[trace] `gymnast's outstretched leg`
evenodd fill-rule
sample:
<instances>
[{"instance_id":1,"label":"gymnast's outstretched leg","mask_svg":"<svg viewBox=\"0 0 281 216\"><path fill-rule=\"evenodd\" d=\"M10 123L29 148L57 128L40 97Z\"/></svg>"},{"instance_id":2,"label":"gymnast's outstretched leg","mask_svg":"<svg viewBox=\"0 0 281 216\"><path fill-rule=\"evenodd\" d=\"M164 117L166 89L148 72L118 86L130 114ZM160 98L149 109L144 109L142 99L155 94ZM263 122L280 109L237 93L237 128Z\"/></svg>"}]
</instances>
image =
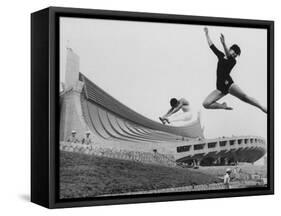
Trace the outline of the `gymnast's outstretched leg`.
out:
<instances>
[{"instance_id":1,"label":"gymnast's outstretched leg","mask_svg":"<svg viewBox=\"0 0 281 216\"><path fill-rule=\"evenodd\" d=\"M185 124L192 119L192 113L190 112L180 112L182 113L177 113L171 116L166 118L170 123L184 122L183 123Z\"/></svg>"},{"instance_id":2,"label":"gymnast's outstretched leg","mask_svg":"<svg viewBox=\"0 0 281 216\"><path fill-rule=\"evenodd\" d=\"M229 90L229 93L234 96L238 98L244 102L245 102L258 108L265 113L267 113L267 108L261 105L256 99L249 96L245 93L244 92L237 84L232 84Z\"/></svg>"}]
</instances>

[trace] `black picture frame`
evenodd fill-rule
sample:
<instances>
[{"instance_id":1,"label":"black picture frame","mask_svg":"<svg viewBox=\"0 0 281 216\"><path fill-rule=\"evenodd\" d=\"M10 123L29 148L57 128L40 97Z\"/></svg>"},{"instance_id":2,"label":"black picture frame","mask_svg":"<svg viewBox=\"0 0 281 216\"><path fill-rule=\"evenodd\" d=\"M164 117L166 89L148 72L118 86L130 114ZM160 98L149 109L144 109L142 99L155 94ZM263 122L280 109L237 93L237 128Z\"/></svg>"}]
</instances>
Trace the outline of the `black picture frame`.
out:
<instances>
[{"instance_id":1,"label":"black picture frame","mask_svg":"<svg viewBox=\"0 0 281 216\"><path fill-rule=\"evenodd\" d=\"M146 13L70 8L54 7L50 7L45 9L32 13L31 18L31 201L48 208L57 208L102 205L153 202L180 200L184 200L229 197L260 195L274 194L274 21L239 19L210 17L179 15ZM120 196L96 198L81 198L64 200L60 200L58 195L59 179L59 145L58 143L59 131L59 40L59 17L93 18L136 21L206 25L255 28L262 28L267 29L267 48L268 94L268 124L267 157L268 183L266 188L254 188L231 190L202 191L181 193L151 194Z\"/></svg>"}]
</instances>

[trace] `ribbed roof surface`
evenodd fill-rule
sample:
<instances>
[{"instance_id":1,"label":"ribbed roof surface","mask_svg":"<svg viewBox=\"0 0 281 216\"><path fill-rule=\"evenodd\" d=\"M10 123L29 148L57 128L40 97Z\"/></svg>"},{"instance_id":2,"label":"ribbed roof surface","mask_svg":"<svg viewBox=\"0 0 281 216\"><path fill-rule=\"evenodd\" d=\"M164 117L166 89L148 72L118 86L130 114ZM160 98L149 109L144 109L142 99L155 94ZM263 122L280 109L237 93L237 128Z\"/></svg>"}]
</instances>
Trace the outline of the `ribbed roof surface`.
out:
<instances>
[{"instance_id":1,"label":"ribbed roof surface","mask_svg":"<svg viewBox=\"0 0 281 216\"><path fill-rule=\"evenodd\" d=\"M164 125L150 119L149 119L142 115L134 111L111 96L104 91L91 81L85 76L80 72L79 77L80 81L84 82L84 86L85 94L86 99L101 106L105 109L125 119L143 127L159 131L162 131L190 138L203 137L203 131L201 127L199 119L193 122L186 126L179 127Z\"/></svg>"}]
</instances>

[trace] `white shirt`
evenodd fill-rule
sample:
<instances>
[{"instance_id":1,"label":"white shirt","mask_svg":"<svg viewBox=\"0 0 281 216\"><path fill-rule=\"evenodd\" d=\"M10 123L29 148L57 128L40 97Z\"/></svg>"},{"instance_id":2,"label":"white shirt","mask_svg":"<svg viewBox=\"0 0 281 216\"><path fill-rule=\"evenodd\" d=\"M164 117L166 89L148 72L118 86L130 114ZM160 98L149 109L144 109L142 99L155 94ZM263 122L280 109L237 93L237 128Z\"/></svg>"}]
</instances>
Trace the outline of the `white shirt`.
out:
<instances>
[{"instance_id":1,"label":"white shirt","mask_svg":"<svg viewBox=\"0 0 281 216\"><path fill-rule=\"evenodd\" d=\"M224 177L224 184L229 184L230 182L230 177L228 173L226 173Z\"/></svg>"}]
</instances>

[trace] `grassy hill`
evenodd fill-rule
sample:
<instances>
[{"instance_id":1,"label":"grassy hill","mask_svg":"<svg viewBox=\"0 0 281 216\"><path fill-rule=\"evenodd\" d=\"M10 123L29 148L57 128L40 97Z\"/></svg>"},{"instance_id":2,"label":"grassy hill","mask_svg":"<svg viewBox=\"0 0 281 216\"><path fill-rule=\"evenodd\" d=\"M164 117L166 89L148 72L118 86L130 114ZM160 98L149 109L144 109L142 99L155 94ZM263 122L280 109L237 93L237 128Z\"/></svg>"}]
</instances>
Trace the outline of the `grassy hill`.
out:
<instances>
[{"instance_id":1,"label":"grassy hill","mask_svg":"<svg viewBox=\"0 0 281 216\"><path fill-rule=\"evenodd\" d=\"M157 189L178 187L187 186L195 183L196 185L220 182L220 180L214 176L187 169L179 168L172 168L154 165L144 164L130 161L107 158L103 157L91 156L77 153L61 152L60 159L60 198L68 198L91 197L106 194L114 194L130 192L144 191Z\"/></svg>"}]
</instances>

